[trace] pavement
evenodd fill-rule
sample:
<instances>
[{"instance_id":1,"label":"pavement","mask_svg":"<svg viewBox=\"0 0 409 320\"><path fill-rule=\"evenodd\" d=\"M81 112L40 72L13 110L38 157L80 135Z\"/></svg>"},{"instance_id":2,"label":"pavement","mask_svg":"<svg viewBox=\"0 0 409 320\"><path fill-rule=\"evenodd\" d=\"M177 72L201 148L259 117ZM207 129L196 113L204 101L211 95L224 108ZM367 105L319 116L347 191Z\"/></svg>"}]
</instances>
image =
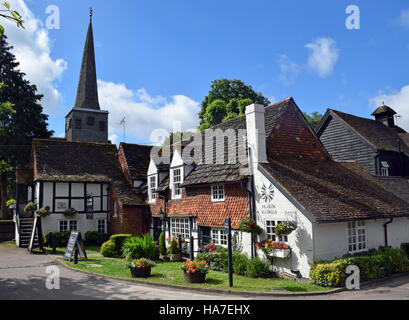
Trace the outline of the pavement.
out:
<instances>
[{"instance_id":1,"label":"pavement","mask_svg":"<svg viewBox=\"0 0 409 320\"><path fill-rule=\"evenodd\" d=\"M321 296L278 296L270 297L266 296L234 295L159 287L145 285L83 273L66 268L55 262L49 255L29 255L26 249L21 249L0 245L0 300L188 300L295 300L409 300L409 275L397 277L363 287L360 291L347 291ZM60 277L59 290L49 290L46 286L47 279L50 275L46 270L51 266L56 266L51 270L58 270Z\"/></svg>"}]
</instances>

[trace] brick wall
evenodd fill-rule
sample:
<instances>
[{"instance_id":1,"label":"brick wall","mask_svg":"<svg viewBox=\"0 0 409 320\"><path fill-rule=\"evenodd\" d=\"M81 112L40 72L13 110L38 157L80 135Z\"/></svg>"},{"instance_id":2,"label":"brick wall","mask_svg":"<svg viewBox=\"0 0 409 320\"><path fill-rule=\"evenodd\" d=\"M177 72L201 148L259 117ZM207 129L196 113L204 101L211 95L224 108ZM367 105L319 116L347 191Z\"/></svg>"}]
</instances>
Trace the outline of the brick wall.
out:
<instances>
[{"instance_id":1,"label":"brick wall","mask_svg":"<svg viewBox=\"0 0 409 320\"><path fill-rule=\"evenodd\" d=\"M115 194L116 193L111 189L110 215L109 234L131 234L135 236L141 236L149 232L150 215L148 210L148 206L124 206ZM114 218L114 201L117 201L118 205L118 217Z\"/></svg>"},{"instance_id":2,"label":"brick wall","mask_svg":"<svg viewBox=\"0 0 409 320\"><path fill-rule=\"evenodd\" d=\"M128 164L127 164L125 155L122 146L120 146L118 153L118 159L120 163L120 165L126 179L130 185L132 185L132 181L130 175Z\"/></svg>"},{"instance_id":3,"label":"brick wall","mask_svg":"<svg viewBox=\"0 0 409 320\"><path fill-rule=\"evenodd\" d=\"M182 192L182 199L180 200L169 200L167 213L169 217L175 217L192 216L197 217L197 224L201 226L217 228L222 228L224 224L224 219L228 217L232 217L232 224L233 228L238 229L238 225L241 220L249 217L249 207L248 194L246 190L247 184L243 189L239 183L225 185L225 193L226 201L219 203L212 202L211 197L211 186L192 187L184 188ZM161 207L163 211L163 200L157 197L156 204L150 204L152 216L158 216ZM167 197L170 199L170 191Z\"/></svg>"}]
</instances>

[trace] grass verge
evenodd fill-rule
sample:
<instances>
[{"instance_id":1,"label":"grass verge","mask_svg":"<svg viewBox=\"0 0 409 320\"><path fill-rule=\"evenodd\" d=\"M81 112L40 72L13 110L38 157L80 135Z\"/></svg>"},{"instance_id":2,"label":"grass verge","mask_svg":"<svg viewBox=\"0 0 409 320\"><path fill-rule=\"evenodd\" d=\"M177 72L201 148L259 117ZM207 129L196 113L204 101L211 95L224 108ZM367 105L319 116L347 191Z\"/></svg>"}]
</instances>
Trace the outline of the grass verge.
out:
<instances>
[{"instance_id":1,"label":"grass verge","mask_svg":"<svg viewBox=\"0 0 409 320\"><path fill-rule=\"evenodd\" d=\"M181 263L157 262L156 265L152 270L152 276L146 279L147 282L180 285L201 288L207 288L227 290L231 290L229 287L228 274L214 271L210 271L207 276L205 284L191 284L184 281L183 271L180 269ZM255 292L272 292L278 290L285 292L301 293L316 292L325 292L331 289L325 288L310 284L299 283L295 281L275 278L269 279L255 279L242 276L234 275L234 287L232 290ZM98 257L91 257L86 261L79 261L78 265L74 265L73 262L65 262L70 266L82 270L89 271L94 273L130 279L132 277L129 269L125 267L126 260L121 259Z\"/></svg>"}]
</instances>

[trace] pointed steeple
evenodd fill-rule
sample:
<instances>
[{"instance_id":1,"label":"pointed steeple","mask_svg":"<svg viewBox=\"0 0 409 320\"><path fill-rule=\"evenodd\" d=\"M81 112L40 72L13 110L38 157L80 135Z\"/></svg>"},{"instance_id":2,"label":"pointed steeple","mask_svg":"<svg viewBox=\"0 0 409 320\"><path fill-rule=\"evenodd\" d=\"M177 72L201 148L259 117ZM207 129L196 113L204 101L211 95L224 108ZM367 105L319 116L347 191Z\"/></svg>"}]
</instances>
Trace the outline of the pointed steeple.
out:
<instances>
[{"instance_id":1,"label":"pointed steeple","mask_svg":"<svg viewBox=\"0 0 409 320\"><path fill-rule=\"evenodd\" d=\"M75 105L75 108L83 108L100 110L99 102L98 97L97 82L96 69L94 48L94 44L92 22L92 9L90 9L90 23L88 29L84 50L79 80Z\"/></svg>"}]
</instances>

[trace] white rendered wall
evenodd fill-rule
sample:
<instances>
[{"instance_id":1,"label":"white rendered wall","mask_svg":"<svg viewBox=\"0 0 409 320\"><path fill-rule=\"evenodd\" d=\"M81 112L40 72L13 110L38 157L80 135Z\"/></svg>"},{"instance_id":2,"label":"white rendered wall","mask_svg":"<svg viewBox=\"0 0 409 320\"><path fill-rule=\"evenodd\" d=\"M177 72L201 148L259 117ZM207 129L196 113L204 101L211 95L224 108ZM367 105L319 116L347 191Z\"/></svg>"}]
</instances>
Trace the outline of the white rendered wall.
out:
<instances>
[{"instance_id":1,"label":"white rendered wall","mask_svg":"<svg viewBox=\"0 0 409 320\"><path fill-rule=\"evenodd\" d=\"M285 273L294 275L291 271L299 271L304 278L309 278L309 269L314 260L314 248L312 224L309 219L302 214L285 195L278 190L262 173L257 170L254 177L255 181L255 193L256 201L257 223L266 231L266 221L284 221L295 222L298 226L297 230L288 236L288 244L292 249L291 257L287 259L274 258L272 262L274 270L279 273ZM259 257L263 257L264 253L260 250L258 250ZM258 240L265 240L265 236Z\"/></svg>"}]
</instances>

